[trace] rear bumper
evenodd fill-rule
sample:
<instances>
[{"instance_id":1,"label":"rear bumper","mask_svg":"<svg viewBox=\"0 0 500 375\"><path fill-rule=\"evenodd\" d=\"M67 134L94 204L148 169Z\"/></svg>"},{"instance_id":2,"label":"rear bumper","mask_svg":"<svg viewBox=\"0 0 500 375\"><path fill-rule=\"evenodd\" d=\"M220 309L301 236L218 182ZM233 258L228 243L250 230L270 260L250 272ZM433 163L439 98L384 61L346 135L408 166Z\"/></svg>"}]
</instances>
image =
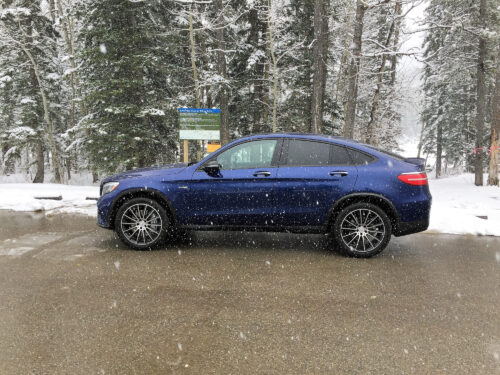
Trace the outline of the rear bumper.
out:
<instances>
[{"instance_id":1,"label":"rear bumper","mask_svg":"<svg viewBox=\"0 0 500 375\"><path fill-rule=\"evenodd\" d=\"M427 230L427 229L429 225L429 219L425 219L423 220L408 222L399 222L393 233L396 237L407 235L420 232Z\"/></svg>"}]
</instances>

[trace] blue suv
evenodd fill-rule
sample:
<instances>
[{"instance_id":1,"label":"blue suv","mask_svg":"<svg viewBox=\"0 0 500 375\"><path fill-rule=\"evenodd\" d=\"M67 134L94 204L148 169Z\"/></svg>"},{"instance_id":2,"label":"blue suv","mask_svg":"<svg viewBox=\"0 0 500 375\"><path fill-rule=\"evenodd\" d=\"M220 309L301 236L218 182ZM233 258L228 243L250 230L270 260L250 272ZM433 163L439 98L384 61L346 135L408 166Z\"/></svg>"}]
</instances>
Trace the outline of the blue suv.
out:
<instances>
[{"instance_id":1,"label":"blue suv","mask_svg":"<svg viewBox=\"0 0 500 375\"><path fill-rule=\"evenodd\" d=\"M392 235L400 236L422 231L428 228L431 200L423 159L408 159L344 138L310 134L269 134L246 137L232 142L199 162L192 164L175 164L129 171L104 179L100 188L101 196L98 202L98 226L115 230L122 241L131 248L145 250L159 246L168 238L183 230L243 230L282 231L298 233L332 233L335 247L347 255L357 257L369 257L379 253L386 247Z\"/></svg>"}]
</instances>

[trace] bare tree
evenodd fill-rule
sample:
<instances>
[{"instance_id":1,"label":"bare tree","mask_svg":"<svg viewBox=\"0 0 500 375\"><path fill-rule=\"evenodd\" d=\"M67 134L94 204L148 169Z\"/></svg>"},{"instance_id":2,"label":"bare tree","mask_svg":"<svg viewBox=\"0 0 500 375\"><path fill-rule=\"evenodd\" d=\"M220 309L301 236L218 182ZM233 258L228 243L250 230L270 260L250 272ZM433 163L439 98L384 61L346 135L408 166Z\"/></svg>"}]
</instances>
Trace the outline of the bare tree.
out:
<instances>
[{"instance_id":1,"label":"bare tree","mask_svg":"<svg viewBox=\"0 0 500 375\"><path fill-rule=\"evenodd\" d=\"M388 52L390 49L390 45L396 26L400 12L401 4L400 0L396 0L395 5L394 14L384 45L385 53L383 53L381 63L377 73L377 78L376 89L372 101L370 116L366 129L366 133L365 142L371 144L377 144L377 140L375 136L375 119L381 93L384 75L388 56ZM394 58L395 54L393 54Z\"/></svg>"},{"instance_id":2,"label":"bare tree","mask_svg":"<svg viewBox=\"0 0 500 375\"><path fill-rule=\"evenodd\" d=\"M477 151L475 157L475 186L483 186L483 153L481 150L483 145L484 129L486 106L486 87L485 66L486 52L487 54L486 38L483 34L482 29L479 38L479 50L477 62L477 90L476 107L477 109L475 122L476 130L476 135L475 146ZM487 0L480 0L480 24L483 30L486 27L487 17Z\"/></svg>"},{"instance_id":3,"label":"bare tree","mask_svg":"<svg viewBox=\"0 0 500 375\"><path fill-rule=\"evenodd\" d=\"M500 117L500 48L499 50L497 60L495 87L492 103L492 119L490 139L490 153L489 174L487 184L493 186L498 186L499 184L498 170L499 156L499 149Z\"/></svg>"},{"instance_id":4,"label":"bare tree","mask_svg":"<svg viewBox=\"0 0 500 375\"><path fill-rule=\"evenodd\" d=\"M328 0L315 0L314 13L314 39L313 64L313 80L311 104L311 131L314 133L321 133L322 129L324 96L327 76L326 62L328 53L328 18L327 14Z\"/></svg>"},{"instance_id":5,"label":"bare tree","mask_svg":"<svg viewBox=\"0 0 500 375\"><path fill-rule=\"evenodd\" d=\"M62 183L62 178L59 161L59 154L55 138L54 126L50 110L50 104L47 97L39 65L31 50L34 43L33 38L32 22L30 16L22 22L18 14L15 21L16 27L12 29L5 29L5 32L0 35L0 41L14 45L26 56L29 62L31 81L34 89L38 90L42 100L43 116L45 122L47 126L47 133L54 172L54 179L56 183ZM37 161L38 168L37 173L33 182L39 183L44 181L44 167L43 144L36 145Z\"/></svg>"},{"instance_id":6,"label":"bare tree","mask_svg":"<svg viewBox=\"0 0 500 375\"><path fill-rule=\"evenodd\" d=\"M362 44L362 40L364 21L364 16L367 9L367 6L363 0L357 0L356 7L356 13L354 25L354 29L351 54L352 54L349 72L349 81L347 99L345 106L345 119L343 131L343 136L353 139L358 91L358 78L360 67Z\"/></svg>"},{"instance_id":7,"label":"bare tree","mask_svg":"<svg viewBox=\"0 0 500 375\"><path fill-rule=\"evenodd\" d=\"M226 47L224 35L224 29L222 26L224 22L224 13L222 4L222 0L215 0L214 4L217 15L217 24L218 26L216 30L217 48L218 48L217 55L217 69L218 73L224 81L221 85L219 91L219 102L221 113L221 144L224 145L228 143L230 137L228 123L228 99L226 83L227 76L227 72L225 51Z\"/></svg>"},{"instance_id":8,"label":"bare tree","mask_svg":"<svg viewBox=\"0 0 500 375\"><path fill-rule=\"evenodd\" d=\"M275 132L277 131L277 110L278 88L278 83L277 60L275 55L274 40L274 29L272 19L272 5L271 0L268 0L268 38L269 52L271 57L273 69L273 85L272 89L273 95L273 101L272 124L272 131Z\"/></svg>"}]
</instances>

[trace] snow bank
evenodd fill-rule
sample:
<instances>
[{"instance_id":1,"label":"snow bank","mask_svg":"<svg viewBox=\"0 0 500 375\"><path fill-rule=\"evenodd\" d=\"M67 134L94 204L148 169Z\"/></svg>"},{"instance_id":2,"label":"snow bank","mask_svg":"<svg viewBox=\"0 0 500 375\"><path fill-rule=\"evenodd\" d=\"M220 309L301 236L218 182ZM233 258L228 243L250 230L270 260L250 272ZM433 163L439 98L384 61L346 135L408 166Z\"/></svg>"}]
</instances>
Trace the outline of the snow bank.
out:
<instances>
[{"instance_id":1,"label":"snow bank","mask_svg":"<svg viewBox=\"0 0 500 375\"><path fill-rule=\"evenodd\" d=\"M0 209L19 211L44 211L50 213L77 213L92 216L97 216L96 201L86 200L87 197L99 197L99 188L94 186L74 186L55 184L10 183L0 184ZM63 199L59 201L53 200L38 200L34 197L57 197L62 195Z\"/></svg>"},{"instance_id":2,"label":"snow bank","mask_svg":"<svg viewBox=\"0 0 500 375\"><path fill-rule=\"evenodd\" d=\"M433 196L433 204L429 231L454 234L492 235L500 237L500 187L477 187L473 185L474 177L471 173L458 176L429 181L431 192ZM44 211L50 213L78 213L96 217L96 201L86 201L85 197L99 197L98 187L90 186L75 186L52 184L9 183L0 184L0 209L19 211ZM33 199L40 196L62 196L64 200L58 201ZM483 219L477 216L488 217Z\"/></svg>"},{"instance_id":3,"label":"snow bank","mask_svg":"<svg viewBox=\"0 0 500 375\"><path fill-rule=\"evenodd\" d=\"M429 180L430 188L433 199L430 224L429 230L443 233L456 234L491 235L500 236L500 188L488 186L478 187L474 185L474 174L465 174L458 176L450 177L437 180ZM488 218L482 219L477 216L483 216ZM484 180L487 181L486 175Z\"/></svg>"}]
</instances>

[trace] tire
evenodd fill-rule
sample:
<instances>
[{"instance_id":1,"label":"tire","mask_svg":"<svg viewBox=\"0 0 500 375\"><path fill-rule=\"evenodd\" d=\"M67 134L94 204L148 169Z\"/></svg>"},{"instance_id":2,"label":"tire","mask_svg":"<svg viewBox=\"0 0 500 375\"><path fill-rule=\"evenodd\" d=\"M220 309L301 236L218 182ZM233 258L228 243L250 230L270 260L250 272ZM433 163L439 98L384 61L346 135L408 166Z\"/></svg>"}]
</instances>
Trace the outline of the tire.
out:
<instances>
[{"instance_id":1,"label":"tire","mask_svg":"<svg viewBox=\"0 0 500 375\"><path fill-rule=\"evenodd\" d=\"M115 222L115 229L121 241L130 248L137 250L150 250L156 248L165 242L170 226L170 222L166 209L153 199L145 198L134 198L125 202L119 209L116 215Z\"/></svg>"},{"instance_id":2,"label":"tire","mask_svg":"<svg viewBox=\"0 0 500 375\"><path fill-rule=\"evenodd\" d=\"M343 254L351 257L364 258L368 258L378 254L384 250L390 240L392 231L392 227L390 219L384 211L374 204L361 202L349 206L343 209L336 217L333 226L333 233L336 245Z\"/></svg>"}]
</instances>

